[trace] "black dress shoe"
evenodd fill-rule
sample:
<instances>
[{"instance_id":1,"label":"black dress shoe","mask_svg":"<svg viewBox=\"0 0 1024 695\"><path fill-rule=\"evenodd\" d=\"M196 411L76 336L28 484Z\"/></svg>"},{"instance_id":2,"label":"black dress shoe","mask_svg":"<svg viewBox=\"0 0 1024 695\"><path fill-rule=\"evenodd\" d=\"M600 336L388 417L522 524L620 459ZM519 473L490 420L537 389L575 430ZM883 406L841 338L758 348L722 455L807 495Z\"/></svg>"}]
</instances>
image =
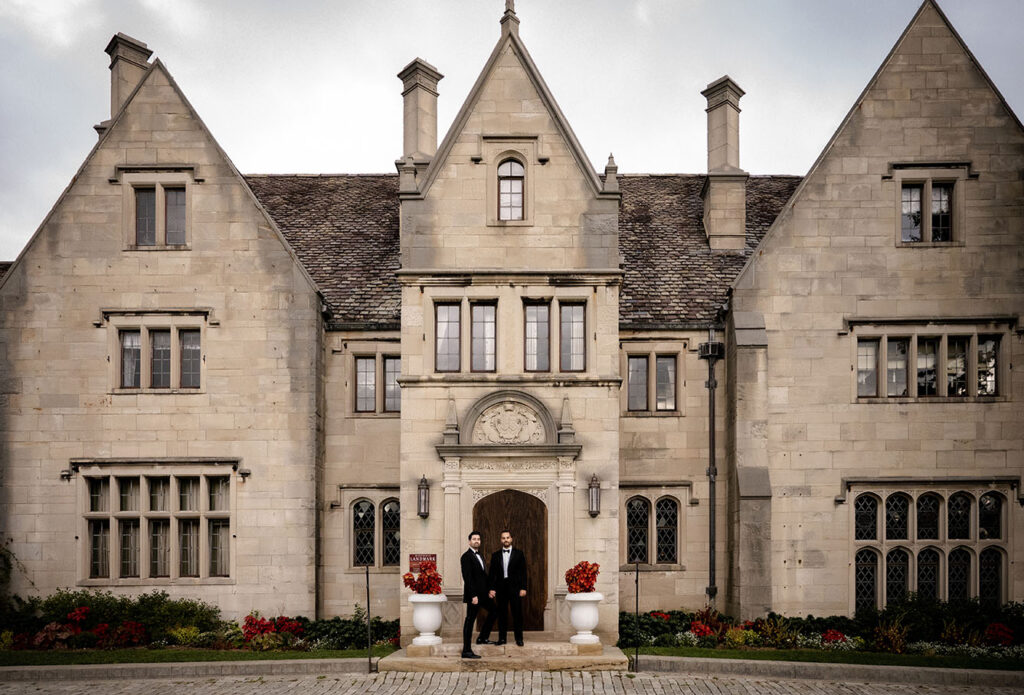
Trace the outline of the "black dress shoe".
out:
<instances>
[{"instance_id":1,"label":"black dress shoe","mask_svg":"<svg viewBox=\"0 0 1024 695\"><path fill-rule=\"evenodd\" d=\"M518 647L522 647L524 646L524 642L522 640L518 640L517 639L516 644Z\"/></svg>"},{"instance_id":2,"label":"black dress shoe","mask_svg":"<svg viewBox=\"0 0 1024 695\"><path fill-rule=\"evenodd\" d=\"M481 639L477 638L476 643L478 645L493 645L497 644L497 642L489 640Z\"/></svg>"},{"instance_id":3,"label":"black dress shoe","mask_svg":"<svg viewBox=\"0 0 1024 695\"><path fill-rule=\"evenodd\" d=\"M505 645L507 643L506 640L498 640L493 642L494 645L497 646Z\"/></svg>"},{"instance_id":4,"label":"black dress shoe","mask_svg":"<svg viewBox=\"0 0 1024 695\"><path fill-rule=\"evenodd\" d=\"M461 653L461 658L466 659L480 659L481 656L471 651L465 651Z\"/></svg>"}]
</instances>

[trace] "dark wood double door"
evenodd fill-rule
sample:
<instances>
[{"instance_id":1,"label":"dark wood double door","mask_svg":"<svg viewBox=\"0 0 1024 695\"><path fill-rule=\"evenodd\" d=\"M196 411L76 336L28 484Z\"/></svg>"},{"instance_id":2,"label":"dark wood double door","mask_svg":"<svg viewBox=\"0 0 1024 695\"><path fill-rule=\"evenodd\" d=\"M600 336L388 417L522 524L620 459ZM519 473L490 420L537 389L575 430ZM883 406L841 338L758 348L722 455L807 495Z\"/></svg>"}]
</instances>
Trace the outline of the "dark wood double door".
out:
<instances>
[{"instance_id":1,"label":"dark wood double door","mask_svg":"<svg viewBox=\"0 0 1024 695\"><path fill-rule=\"evenodd\" d=\"M493 552L500 548L500 532L508 529L513 537L513 546L523 551L527 565L528 589L523 605L524 619L524 630L544 631L544 613L547 597L546 569L547 551L547 510L543 502L529 494L509 489L493 493L483 498L473 507L473 528L479 531L482 537L481 554L489 562Z\"/></svg>"}]
</instances>

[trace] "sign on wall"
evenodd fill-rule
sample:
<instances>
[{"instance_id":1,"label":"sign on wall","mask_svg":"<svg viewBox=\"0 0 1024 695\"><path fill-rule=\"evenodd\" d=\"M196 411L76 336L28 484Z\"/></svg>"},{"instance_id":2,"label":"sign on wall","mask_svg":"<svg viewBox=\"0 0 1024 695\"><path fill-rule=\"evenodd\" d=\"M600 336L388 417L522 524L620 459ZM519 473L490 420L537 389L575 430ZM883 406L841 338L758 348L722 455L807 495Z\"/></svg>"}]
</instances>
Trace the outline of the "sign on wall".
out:
<instances>
[{"instance_id":1,"label":"sign on wall","mask_svg":"<svg viewBox=\"0 0 1024 695\"><path fill-rule=\"evenodd\" d=\"M422 563L429 562L436 564L437 562L437 554L409 554L409 571L413 573L417 573L420 571Z\"/></svg>"}]
</instances>

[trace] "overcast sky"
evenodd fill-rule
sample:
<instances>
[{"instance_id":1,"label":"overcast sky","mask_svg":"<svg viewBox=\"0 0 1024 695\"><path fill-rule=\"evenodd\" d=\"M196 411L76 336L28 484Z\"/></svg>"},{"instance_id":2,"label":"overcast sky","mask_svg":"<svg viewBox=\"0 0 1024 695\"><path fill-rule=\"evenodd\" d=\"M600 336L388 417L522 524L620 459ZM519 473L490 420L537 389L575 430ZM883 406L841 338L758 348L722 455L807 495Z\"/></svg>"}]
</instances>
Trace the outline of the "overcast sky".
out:
<instances>
[{"instance_id":1,"label":"overcast sky","mask_svg":"<svg viewBox=\"0 0 1024 695\"><path fill-rule=\"evenodd\" d=\"M400 81L394 75L415 56L432 63L446 76L439 85L439 140L443 136L498 38L504 0L337 0L333 2L251 0L0 0L0 261L16 257L96 141L93 125L109 117L109 60L102 48L118 30L147 43L167 67L236 166L244 173L392 173L402 145ZM706 168L705 102L698 92L723 74L730 74L747 92L741 103L741 166L752 173L805 173L919 6L917 0L517 0L521 36L588 154L600 171L612 151L622 172L703 172ZM1024 28L1024 0L940 0L942 7L1017 114L1024 115L1024 70L1020 46Z\"/></svg>"}]
</instances>

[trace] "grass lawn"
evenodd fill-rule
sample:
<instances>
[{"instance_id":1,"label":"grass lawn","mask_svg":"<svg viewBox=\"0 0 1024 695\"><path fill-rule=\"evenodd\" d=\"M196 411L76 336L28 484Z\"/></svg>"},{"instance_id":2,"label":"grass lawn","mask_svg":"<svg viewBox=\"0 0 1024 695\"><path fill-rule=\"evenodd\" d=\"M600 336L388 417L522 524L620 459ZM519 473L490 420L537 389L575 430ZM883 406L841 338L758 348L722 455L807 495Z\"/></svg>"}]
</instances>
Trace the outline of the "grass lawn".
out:
<instances>
[{"instance_id":1,"label":"grass lawn","mask_svg":"<svg viewBox=\"0 0 1024 695\"><path fill-rule=\"evenodd\" d=\"M222 650L171 648L157 649L138 648L134 649L99 650L68 650L38 651L20 650L0 651L0 666L28 666L94 664L194 662L307 659L367 658L367 650L330 650L306 652L290 651L274 651L258 652L243 650ZM386 656L394 651L391 647L374 647L373 656Z\"/></svg>"},{"instance_id":2,"label":"grass lawn","mask_svg":"<svg viewBox=\"0 0 1024 695\"><path fill-rule=\"evenodd\" d=\"M741 659L878 665L919 666L942 668L965 668L1011 670L1024 670L1024 661L1019 660L952 656L930 656L919 654L898 654L867 652L834 652L818 650L731 649L712 649L693 647L642 647L640 651L641 657L641 671L643 667L643 655L671 656L701 658ZM631 659L634 653L634 648L622 648Z\"/></svg>"}]
</instances>

